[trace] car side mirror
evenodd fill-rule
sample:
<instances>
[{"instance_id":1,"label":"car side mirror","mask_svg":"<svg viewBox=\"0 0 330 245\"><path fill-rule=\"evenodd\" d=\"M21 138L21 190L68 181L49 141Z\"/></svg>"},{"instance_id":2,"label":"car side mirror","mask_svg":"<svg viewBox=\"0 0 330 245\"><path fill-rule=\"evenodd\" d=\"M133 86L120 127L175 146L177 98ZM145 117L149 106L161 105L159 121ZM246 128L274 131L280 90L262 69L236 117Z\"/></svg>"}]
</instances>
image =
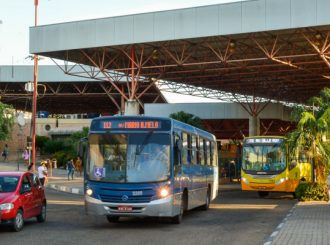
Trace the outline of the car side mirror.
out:
<instances>
[{"instance_id":1,"label":"car side mirror","mask_svg":"<svg viewBox=\"0 0 330 245\"><path fill-rule=\"evenodd\" d=\"M22 189L22 193L25 193L33 191L32 190L31 186L30 186L26 184L24 184Z\"/></svg>"}]
</instances>

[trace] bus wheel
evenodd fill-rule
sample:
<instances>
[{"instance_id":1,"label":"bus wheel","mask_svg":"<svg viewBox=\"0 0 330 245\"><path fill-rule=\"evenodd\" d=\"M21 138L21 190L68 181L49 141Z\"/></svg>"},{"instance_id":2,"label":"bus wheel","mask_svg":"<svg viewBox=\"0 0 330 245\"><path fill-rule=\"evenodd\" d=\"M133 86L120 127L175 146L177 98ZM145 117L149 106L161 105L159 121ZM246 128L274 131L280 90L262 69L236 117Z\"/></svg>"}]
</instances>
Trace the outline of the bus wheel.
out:
<instances>
[{"instance_id":1,"label":"bus wheel","mask_svg":"<svg viewBox=\"0 0 330 245\"><path fill-rule=\"evenodd\" d=\"M209 209L210 201L210 188L208 188L205 201L205 204L202 206L201 207L202 210L208 210Z\"/></svg>"},{"instance_id":2,"label":"bus wheel","mask_svg":"<svg viewBox=\"0 0 330 245\"><path fill-rule=\"evenodd\" d=\"M296 199L297 197L295 192L292 192L293 198Z\"/></svg>"},{"instance_id":3,"label":"bus wheel","mask_svg":"<svg viewBox=\"0 0 330 245\"><path fill-rule=\"evenodd\" d=\"M269 192L265 191L258 191L258 193L259 197L263 198L268 196L269 194Z\"/></svg>"},{"instance_id":4,"label":"bus wheel","mask_svg":"<svg viewBox=\"0 0 330 245\"><path fill-rule=\"evenodd\" d=\"M172 223L175 224L180 224L182 222L183 214L185 210L186 206L187 198L186 192L185 191L182 197L180 207L179 214L171 218Z\"/></svg>"},{"instance_id":5,"label":"bus wheel","mask_svg":"<svg viewBox=\"0 0 330 245\"><path fill-rule=\"evenodd\" d=\"M111 223L117 223L119 220L119 216L116 216L108 215L106 216L108 221Z\"/></svg>"}]
</instances>

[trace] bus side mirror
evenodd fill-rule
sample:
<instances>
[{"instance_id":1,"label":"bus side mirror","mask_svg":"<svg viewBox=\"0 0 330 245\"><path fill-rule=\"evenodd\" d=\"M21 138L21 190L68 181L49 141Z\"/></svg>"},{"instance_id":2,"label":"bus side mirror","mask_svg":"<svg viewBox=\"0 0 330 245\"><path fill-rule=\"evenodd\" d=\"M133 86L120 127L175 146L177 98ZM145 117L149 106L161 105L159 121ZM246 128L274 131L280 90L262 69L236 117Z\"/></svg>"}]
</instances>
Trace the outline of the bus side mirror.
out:
<instances>
[{"instance_id":1,"label":"bus side mirror","mask_svg":"<svg viewBox=\"0 0 330 245\"><path fill-rule=\"evenodd\" d=\"M80 140L79 143L77 155L80 157L83 157L85 154L87 144L88 140L87 138L84 138Z\"/></svg>"},{"instance_id":2,"label":"bus side mirror","mask_svg":"<svg viewBox=\"0 0 330 245\"><path fill-rule=\"evenodd\" d=\"M296 160L292 160L289 165L289 170L291 170L296 167L297 163L297 161Z\"/></svg>"},{"instance_id":3,"label":"bus side mirror","mask_svg":"<svg viewBox=\"0 0 330 245\"><path fill-rule=\"evenodd\" d=\"M181 139L177 139L175 144L177 145L175 145L179 152L180 151L181 151L183 147L183 143Z\"/></svg>"}]
</instances>

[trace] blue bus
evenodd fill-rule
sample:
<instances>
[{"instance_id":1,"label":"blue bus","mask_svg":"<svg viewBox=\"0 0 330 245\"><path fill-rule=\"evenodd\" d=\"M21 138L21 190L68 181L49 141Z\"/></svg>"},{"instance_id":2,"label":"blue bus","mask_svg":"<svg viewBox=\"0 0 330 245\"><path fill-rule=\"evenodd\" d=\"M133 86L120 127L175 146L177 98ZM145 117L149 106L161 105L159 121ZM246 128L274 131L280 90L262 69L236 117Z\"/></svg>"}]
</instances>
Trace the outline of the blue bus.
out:
<instances>
[{"instance_id":1,"label":"blue bus","mask_svg":"<svg viewBox=\"0 0 330 245\"><path fill-rule=\"evenodd\" d=\"M84 160L85 169L84 174L85 208L88 215L105 215L109 222L117 222L121 216L150 217L169 217L173 223L180 223L184 212L197 207L207 210L211 201L218 195L218 162L216 140L215 136L203 130L169 118L138 116L106 116L92 119L88 140L80 148L80 153Z\"/></svg>"}]
</instances>

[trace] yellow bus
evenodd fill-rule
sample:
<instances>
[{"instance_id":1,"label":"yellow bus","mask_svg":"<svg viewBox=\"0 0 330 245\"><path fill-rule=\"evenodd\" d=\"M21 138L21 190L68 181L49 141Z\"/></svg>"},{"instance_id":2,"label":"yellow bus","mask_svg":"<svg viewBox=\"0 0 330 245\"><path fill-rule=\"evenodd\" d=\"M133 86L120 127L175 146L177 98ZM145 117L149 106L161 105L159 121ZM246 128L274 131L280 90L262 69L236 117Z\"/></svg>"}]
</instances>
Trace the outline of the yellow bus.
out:
<instances>
[{"instance_id":1,"label":"yellow bus","mask_svg":"<svg viewBox=\"0 0 330 245\"><path fill-rule=\"evenodd\" d=\"M242 190L249 191L257 191L260 197L265 197L271 192L285 192L294 193L300 181L312 181L312 168L310 164L302 154L297 160L295 157L290 157L288 153L288 146L285 137L277 136L256 136L244 138L243 145L241 177L241 184Z\"/></svg>"}]
</instances>

